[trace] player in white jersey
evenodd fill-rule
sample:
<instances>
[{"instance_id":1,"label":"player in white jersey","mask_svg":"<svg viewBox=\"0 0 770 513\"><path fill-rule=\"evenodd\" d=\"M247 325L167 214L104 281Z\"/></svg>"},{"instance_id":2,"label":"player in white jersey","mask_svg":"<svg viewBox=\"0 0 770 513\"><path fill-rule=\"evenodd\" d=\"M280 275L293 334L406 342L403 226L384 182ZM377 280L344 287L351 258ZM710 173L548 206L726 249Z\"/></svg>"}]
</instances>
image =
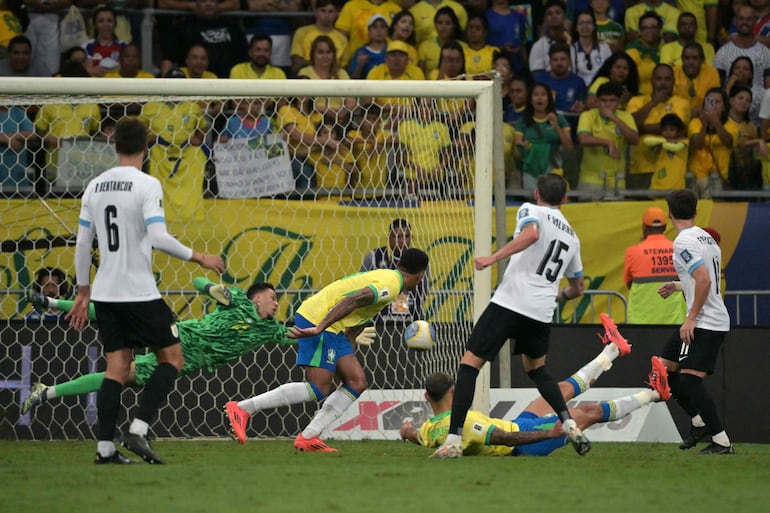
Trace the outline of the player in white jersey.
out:
<instances>
[{"instance_id":1,"label":"player in white jersey","mask_svg":"<svg viewBox=\"0 0 770 513\"><path fill-rule=\"evenodd\" d=\"M687 317L682 325L666 343L660 355L668 371L672 395L690 416L692 423L690 431L679 446L680 449L689 449L702 440L711 438L711 442L700 454L733 454L735 451L722 425L716 406L703 385L703 379L713 372L719 352L730 329L730 318L719 290L722 271L722 252L713 237L706 231L695 226L695 216L699 199L693 191L682 190L670 193L666 199L668 203L668 215L679 233L674 241L674 264L687 306ZM670 296L677 288L675 283L667 283L658 291L664 298Z\"/></svg>"},{"instance_id":2,"label":"player in white jersey","mask_svg":"<svg viewBox=\"0 0 770 513\"><path fill-rule=\"evenodd\" d=\"M579 454L583 455L590 450L590 443L572 418L557 383L545 370L545 361L548 350L551 320L559 299L565 300L581 296L584 290L579 239L559 208L566 200L567 183L561 176L553 174L539 176L535 193L536 204L524 203L518 210L516 228L513 239L492 255L475 258L475 269L482 270L502 259L511 257L502 280L491 301L474 326L458 369L448 436L444 444L433 453L434 458L454 458L462 456L462 428L473 400L476 377L484 363L494 358L508 339L515 339L514 354L521 354L524 369L536 385L541 395L559 416L566 434ZM566 275L569 284L559 292L559 282Z\"/></svg>"},{"instance_id":3,"label":"player in white jersey","mask_svg":"<svg viewBox=\"0 0 770 513\"><path fill-rule=\"evenodd\" d=\"M140 171L146 152L147 130L142 121L128 117L117 124L114 137L119 164L91 181L84 192L80 213L75 255L78 294L71 312L66 316L74 328L81 330L88 321L88 305L92 299L99 322L99 337L104 347L107 366L104 380L97 396L98 426L97 464L115 463L120 464L135 463L116 451L113 440L120 404L121 392L129 376L133 347L150 347L157 356L158 366L147 381L139 401L139 409L127 433L122 436L122 444L149 463L163 463L146 440L148 426L165 400L184 362L172 312L161 298L152 270L152 247L184 260L191 260L206 268L222 273L225 265L219 256L199 253L183 245L167 233L160 181ZM91 292L90 281L91 246L94 236L98 239L100 261Z\"/></svg>"},{"instance_id":4,"label":"player in white jersey","mask_svg":"<svg viewBox=\"0 0 770 513\"><path fill-rule=\"evenodd\" d=\"M704 387L703 378L713 373L719 351L730 328L730 318L720 293L721 261L721 248L709 233L695 225L697 197L691 189L671 192L667 197L670 219L679 233L674 241L674 263L687 304L687 317L679 329L665 344L661 356L668 372L672 395L692 419L691 429L680 445L680 449L690 449L699 441L711 437L711 442L700 454L733 454L734 450L721 422L715 403ZM670 296L676 289L674 282L660 287L659 293L664 298Z\"/></svg>"}]
</instances>

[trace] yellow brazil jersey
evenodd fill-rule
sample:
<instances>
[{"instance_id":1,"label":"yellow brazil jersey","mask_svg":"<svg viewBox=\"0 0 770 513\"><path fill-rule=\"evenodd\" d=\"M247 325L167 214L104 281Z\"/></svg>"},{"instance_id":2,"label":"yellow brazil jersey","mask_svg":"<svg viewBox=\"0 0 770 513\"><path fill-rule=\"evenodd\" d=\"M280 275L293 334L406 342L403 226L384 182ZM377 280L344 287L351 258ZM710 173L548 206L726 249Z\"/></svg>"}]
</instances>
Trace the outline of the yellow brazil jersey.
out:
<instances>
[{"instance_id":1,"label":"yellow brazil jersey","mask_svg":"<svg viewBox=\"0 0 770 513\"><path fill-rule=\"evenodd\" d=\"M707 133L705 136L705 143L703 148L697 149L691 146L690 151L690 169L694 174L696 178L703 178L708 176L713 172L718 172L721 177L726 180L728 177L730 157L732 150L732 146L725 146L717 133ZM733 146L738 139L739 133L739 125L729 118L724 125L724 129L732 136ZM699 133L702 127L702 123L700 118L696 118L689 122L689 129L688 133L691 141L694 134Z\"/></svg>"},{"instance_id":2,"label":"yellow brazil jersey","mask_svg":"<svg viewBox=\"0 0 770 513\"><path fill-rule=\"evenodd\" d=\"M8 44L12 38L22 34L22 27L17 17L9 10L2 9L0 12L0 46L7 48Z\"/></svg>"},{"instance_id":3,"label":"yellow brazil jersey","mask_svg":"<svg viewBox=\"0 0 770 513\"><path fill-rule=\"evenodd\" d=\"M492 432L496 428L511 432L518 432L520 427L514 422L489 417L474 410L469 410L463 427L462 442L464 455L503 456L509 456L514 447L489 445L489 439ZM446 411L427 420L420 428L418 432L418 440L420 445L431 448L436 448L443 444L448 433L451 415L451 411Z\"/></svg>"},{"instance_id":4,"label":"yellow brazil jersey","mask_svg":"<svg viewBox=\"0 0 770 513\"><path fill-rule=\"evenodd\" d=\"M465 68L466 74L471 75L487 72L493 69L493 56L495 52L499 52L498 48L493 46L485 45L481 49L475 50L466 45L464 45Z\"/></svg>"},{"instance_id":5,"label":"yellow brazil jersey","mask_svg":"<svg viewBox=\"0 0 770 513\"><path fill-rule=\"evenodd\" d=\"M472 190L475 186L476 165L472 150L472 146L468 147L463 147L465 154L462 162L459 167L458 174L463 173L466 187ZM515 135L515 129L510 123L502 123L503 143L503 157L506 173L513 164L513 155ZM475 121L467 121L461 127L459 133L465 138L470 138L475 137ZM471 144L476 143L472 139ZM489 176L493 177L493 173Z\"/></svg>"},{"instance_id":6,"label":"yellow brazil jersey","mask_svg":"<svg viewBox=\"0 0 770 513\"><path fill-rule=\"evenodd\" d=\"M314 103L315 106L320 109L326 108L335 109L342 109L345 99L341 97L316 97ZM297 72L298 77L305 77L314 80L322 80L311 64L304 67ZM340 68L338 71L338 76L333 80L349 80L350 78L346 70Z\"/></svg>"},{"instance_id":7,"label":"yellow brazil jersey","mask_svg":"<svg viewBox=\"0 0 770 513\"><path fill-rule=\"evenodd\" d=\"M58 138L90 136L99 130L101 115L98 104L49 104L43 105L37 113L34 124L37 132L43 136L50 135ZM46 163L53 171L58 163L58 151L46 152Z\"/></svg>"},{"instance_id":8,"label":"yellow brazil jersey","mask_svg":"<svg viewBox=\"0 0 770 513\"><path fill-rule=\"evenodd\" d=\"M434 173L426 178L430 180L442 179L444 171L441 160L442 150L452 144L448 125L439 121L431 121L424 123L412 118L402 121L398 128L398 135L400 143L406 147L407 161L404 165L404 174L406 178L413 179L418 177L418 168L427 173Z\"/></svg>"},{"instance_id":9,"label":"yellow brazil jersey","mask_svg":"<svg viewBox=\"0 0 770 513\"><path fill-rule=\"evenodd\" d=\"M296 55L307 61L310 61L312 44L318 36L325 35L332 39L335 47L337 57L340 64L344 64L348 43L348 38L338 30L332 29L329 31L323 31L314 24L299 27L292 37L292 43L290 52L292 56Z\"/></svg>"},{"instance_id":10,"label":"yellow brazil jersey","mask_svg":"<svg viewBox=\"0 0 770 513\"><path fill-rule=\"evenodd\" d=\"M656 170L651 181L650 189L665 190L684 189L686 184L685 179L689 158L689 142L686 138L680 141L682 148L676 148L678 151L673 151L670 146L668 148L661 146L657 149Z\"/></svg>"},{"instance_id":11,"label":"yellow brazil jersey","mask_svg":"<svg viewBox=\"0 0 770 513\"><path fill-rule=\"evenodd\" d=\"M683 46L679 40L676 40L671 42L663 44L660 50L660 62L666 64L673 66L682 66L681 54L682 55ZM715 52L713 46L709 43L703 42L701 45L704 51L705 58L704 63L710 65L714 60Z\"/></svg>"},{"instance_id":12,"label":"yellow brazil jersey","mask_svg":"<svg viewBox=\"0 0 770 513\"><path fill-rule=\"evenodd\" d=\"M347 296L361 289L368 288L375 294L372 304L356 309L346 317L332 324L325 330L334 333L343 332L346 328L359 326L368 322L387 305L394 301L403 290L403 277L400 271L391 269L379 269L355 274L340 279L328 285L304 301L296 312L315 325L319 324L333 307Z\"/></svg>"},{"instance_id":13,"label":"yellow brazil jersey","mask_svg":"<svg viewBox=\"0 0 770 513\"><path fill-rule=\"evenodd\" d=\"M409 9L415 20L415 34L418 45L424 41L436 37L434 18L438 9L447 6L451 8L457 16L461 29L464 31L467 25L468 17L465 8L459 3L453 0L446 0L440 1L437 5L426 0L420 0Z\"/></svg>"},{"instance_id":14,"label":"yellow brazil jersey","mask_svg":"<svg viewBox=\"0 0 770 513\"><path fill-rule=\"evenodd\" d=\"M680 13L689 12L695 16L697 25L696 40L701 43L706 43L708 38L708 25L706 15L706 8L718 6L719 0L677 0L675 3ZM713 60L707 60L705 61L713 64Z\"/></svg>"},{"instance_id":15,"label":"yellow brazil jersey","mask_svg":"<svg viewBox=\"0 0 770 513\"><path fill-rule=\"evenodd\" d=\"M385 143L393 136L388 130L380 128L367 137L362 134L360 130L352 130L348 132L348 138L354 142L351 150L356 162L359 173L359 181L358 186L367 189L377 189L386 187L388 178L387 149Z\"/></svg>"},{"instance_id":16,"label":"yellow brazil jersey","mask_svg":"<svg viewBox=\"0 0 770 513\"><path fill-rule=\"evenodd\" d=\"M153 74L147 71L143 70L138 70L136 77L127 77L130 78L141 78L139 79L156 78ZM114 69L104 74L103 78L126 78L121 75L119 69Z\"/></svg>"},{"instance_id":17,"label":"yellow brazil jersey","mask_svg":"<svg viewBox=\"0 0 770 513\"><path fill-rule=\"evenodd\" d=\"M275 80L286 80L286 75L280 68L267 64L264 72L260 74L255 71L249 62L245 62L236 65L231 69L229 78L234 79L252 79Z\"/></svg>"},{"instance_id":18,"label":"yellow brazil jersey","mask_svg":"<svg viewBox=\"0 0 770 513\"><path fill-rule=\"evenodd\" d=\"M441 46L437 38L432 38L419 44L417 51L420 64L425 73L428 74L432 71L438 69L441 53ZM458 41L465 54L467 50L467 43L462 41ZM467 71L467 62L466 64L466 73Z\"/></svg>"},{"instance_id":19,"label":"yellow brazil jersey","mask_svg":"<svg viewBox=\"0 0 770 513\"><path fill-rule=\"evenodd\" d=\"M201 78L206 79L217 79L218 77L216 74L210 71L206 70L202 74ZM188 68L186 67L180 67L179 70L184 74L186 78L190 78L190 73Z\"/></svg>"},{"instance_id":20,"label":"yellow brazil jersey","mask_svg":"<svg viewBox=\"0 0 770 513\"><path fill-rule=\"evenodd\" d=\"M392 77L386 64L380 64L371 69L365 78L368 80L425 80L425 76L419 67L411 65L407 65L403 74L397 78ZM411 105L412 99L408 98L388 97L376 97L376 102L381 105L399 105L406 106Z\"/></svg>"},{"instance_id":21,"label":"yellow brazil jersey","mask_svg":"<svg viewBox=\"0 0 770 513\"><path fill-rule=\"evenodd\" d=\"M379 4L375 4L367 0L351 0L343 5L334 27L348 34L348 43L346 55L344 62L348 62L355 51L360 47L366 44L369 40L368 29L368 22L371 17L376 14L380 14L390 21L395 15L402 10L400 5L387 0Z\"/></svg>"},{"instance_id":22,"label":"yellow brazil jersey","mask_svg":"<svg viewBox=\"0 0 770 513\"><path fill-rule=\"evenodd\" d=\"M598 108L594 108L582 113L578 121L577 134L586 133L595 137L612 141L621 155L621 159L614 159L607 154L604 146L584 146L580 169L580 182L588 184L601 185L605 182L599 173L606 173L607 184L611 189L615 187L616 175L624 176L626 165L626 150L627 142L615 122L605 119ZM622 110L616 110L616 114L621 121L636 131L637 127L632 115ZM625 184L617 184L622 187Z\"/></svg>"},{"instance_id":23,"label":"yellow brazil jersey","mask_svg":"<svg viewBox=\"0 0 770 513\"><path fill-rule=\"evenodd\" d=\"M642 125L651 125L658 124L664 115L669 114L676 114L686 126L690 120L690 105L688 100L677 96L673 96L664 103L661 103L652 108L648 114ZM643 144L638 144L631 147L630 158L631 156L629 171L632 174L650 174L655 172L657 159L652 150ZM640 109L652 100L650 95L637 96L630 99L626 108L626 112L632 114Z\"/></svg>"},{"instance_id":24,"label":"yellow brazil jersey","mask_svg":"<svg viewBox=\"0 0 770 513\"><path fill-rule=\"evenodd\" d=\"M314 112L310 114L303 113L293 105L282 105L279 109L276 118L277 127L285 131L292 125L295 125L296 129L306 134L316 134L318 129L323 123L323 115L318 112ZM292 150L293 154L302 156L308 154L308 150L307 146L300 143L296 143L288 139L289 146Z\"/></svg>"},{"instance_id":25,"label":"yellow brazil jersey","mask_svg":"<svg viewBox=\"0 0 770 513\"><path fill-rule=\"evenodd\" d=\"M657 64L654 58L649 53L644 53L638 48L626 48L626 52L636 64L639 77L639 92L643 95L652 95L652 73Z\"/></svg>"},{"instance_id":26,"label":"yellow brazil jersey","mask_svg":"<svg viewBox=\"0 0 770 513\"><path fill-rule=\"evenodd\" d=\"M639 32L639 20L642 15L649 11L655 11L663 20L663 32L672 33L678 35L677 25L680 12L677 8L666 2L660 2L657 6L653 7L645 2L641 2L628 8L625 13L625 28L626 32Z\"/></svg>"},{"instance_id":27,"label":"yellow brazil jersey","mask_svg":"<svg viewBox=\"0 0 770 513\"><path fill-rule=\"evenodd\" d=\"M716 68L708 64L703 64L700 72L694 79L690 79L686 74L681 66L674 67L674 95L689 100L691 108L698 108L702 107L705 97L709 89L716 87L720 87L720 79Z\"/></svg>"},{"instance_id":28,"label":"yellow brazil jersey","mask_svg":"<svg viewBox=\"0 0 770 513\"><path fill-rule=\"evenodd\" d=\"M193 101L173 102L151 102L144 105L139 118L147 124L149 133L158 137L149 152L149 173L161 181L163 189L167 218L173 222L201 221L204 217L202 198L205 172L206 156L201 146L189 145L190 137L198 131L206 130L207 123L200 105Z\"/></svg>"}]
</instances>

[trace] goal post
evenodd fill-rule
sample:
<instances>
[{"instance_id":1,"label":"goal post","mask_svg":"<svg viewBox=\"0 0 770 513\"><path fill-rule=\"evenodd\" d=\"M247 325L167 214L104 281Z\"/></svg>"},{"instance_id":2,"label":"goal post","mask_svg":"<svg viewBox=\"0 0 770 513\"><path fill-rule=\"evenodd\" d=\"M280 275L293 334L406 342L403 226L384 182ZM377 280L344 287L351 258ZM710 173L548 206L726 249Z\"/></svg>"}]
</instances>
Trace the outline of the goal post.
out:
<instances>
[{"instance_id":1,"label":"goal post","mask_svg":"<svg viewBox=\"0 0 770 513\"><path fill-rule=\"evenodd\" d=\"M339 421L329 438L394 437L393 423L422 400L422 385L430 371L456 372L470 328L492 297L491 270L475 271L473 257L491 254L496 225L504 216L494 219L493 189L498 189L496 204L504 206L504 171L492 156L501 153L500 85L498 80L431 81L111 79L1 77L0 95L5 103L39 111L46 105L100 105L103 121L106 105L117 105L171 124L176 115L184 123L199 113L204 119L177 143L171 130L154 141L170 164L164 168L163 189L179 187L178 197L164 198L170 233L195 248L224 255L228 268L221 281L245 289L254 282L271 281L279 294L278 320L290 319L301 300L335 279L358 271L367 250L387 245L389 224L395 219L407 219L413 232L412 245L427 251L431 259L429 288L421 316L436 325L439 339L433 349L422 352L405 348L401 338L406 318L387 319L373 347L358 349L371 385L362 402ZM72 231L77 225L79 189L57 184L61 177L47 168L58 157L59 171L70 164L72 176L110 167L109 134L96 129L85 135L58 138L58 146L29 139L28 177L36 166L46 167L37 179L50 182L43 196L20 189L0 197L4 214L0 234L0 277L3 288L0 359L4 363L0 393L11 393L15 404L21 404L35 381L55 382L100 368L94 332L70 333L63 324L22 322L31 309L22 293L34 285L35 272L44 268L60 268L74 281ZM301 377L291 348L262 348L225 367L179 379L154 429L157 436L212 436L224 433L219 412L224 400L244 398ZM368 113L388 111L373 107L372 98L398 98L408 107L389 118L396 139L376 142L377 153L349 157L339 149L312 162L319 182L319 167L344 169L347 181L314 185L301 192L280 189L281 179L297 180L294 151L303 144L309 159L326 138L321 120L311 143L292 142L288 111L277 108L307 98L328 108L334 99L354 99L338 147L352 150L356 143L344 138L361 132ZM88 437L94 420L92 398L65 397L39 407L40 414L0 418L0 432L12 432L17 438ZM190 285L193 277L207 273L156 252L154 262L159 288L181 320L199 317L213 307ZM265 99L276 106L270 113L271 139L235 144L218 140L213 127L225 125L236 106L254 99ZM417 152L428 147L444 123L450 140L440 151L448 190L440 185L426 192L410 188L403 175ZM266 436L291 436L316 410L315 403L266 413L252 429ZM474 408L489 411L489 365L478 378ZM363 183L367 168L380 160L394 181ZM202 106L180 114L147 105L186 103ZM398 132L412 115L418 127L431 127L425 132ZM466 106L459 117L441 110L443 101ZM205 135L203 146L214 149L213 157L198 154L197 130ZM60 352L53 346L66 339L83 347ZM394 412L382 409L399 400L407 406ZM431 114L421 119L419 99L423 99ZM284 157L288 171L270 157ZM68 157L81 159L81 168L66 161ZM30 116L39 133L44 124ZM200 164L199 174L186 174Z\"/></svg>"}]
</instances>

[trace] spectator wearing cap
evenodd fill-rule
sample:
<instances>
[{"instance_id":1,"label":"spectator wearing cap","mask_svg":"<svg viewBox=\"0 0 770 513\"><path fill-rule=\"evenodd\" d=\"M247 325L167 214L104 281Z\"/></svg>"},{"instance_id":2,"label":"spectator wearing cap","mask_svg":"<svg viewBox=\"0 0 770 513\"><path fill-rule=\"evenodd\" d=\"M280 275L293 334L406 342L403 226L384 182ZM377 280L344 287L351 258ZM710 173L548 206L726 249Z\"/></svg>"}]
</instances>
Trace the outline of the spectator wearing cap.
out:
<instances>
[{"instance_id":1,"label":"spectator wearing cap","mask_svg":"<svg viewBox=\"0 0 770 513\"><path fill-rule=\"evenodd\" d=\"M664 300L658 293L658 289L665 283L678 280L673 261L673 242L665 236L666 224L666 215L663 210L657 207L649 207L644 212L642 218L642 241L626 249L624 263L624 281L629 289L627 323L632 324L682 324L686 315L686 305L682 294Z\"/></svg>"},{"instance_id":2,"label":"spectator wearing cap","mask_svg":"<svg viewBox=\"0 0 770 513\"><path fill-rule=\"evenodd\" d=\"M366 80L425 80L425 76L420 68L414 65L409 64L409 60L408 51L409 45L402 41L391 41L387 48L385 63L374 67L366 76ZM411 104L412 98L394 98L380 97L375 99L375 102L381 106L385 111L391 111L394 106L407 106Z\"/></svg>"},{"instance_id":3,"label":"spectator wearing cap","mask_svg":"<svg viewBox=\"0 0 770 513\"><path fill-rule=\"evenodd\" d=\"M335 24L335 28L345 35L348 39L347 54L343 62L348 63L356 49L366 44L369 37L368 31L369 23L374 15L379 14L388 19L388 24L401 9L400 5L390 0L356 0L345 3Z\"/></svg>"},{"instance_id":4,"label":"spectator wearing cap","mask_svg":"<svg viewBox=\"0 0 770 513\"><path fill-rule=\"evenodd\" d=\"M380 14L372 15L367 23L369 38L366 44L356 49L353 54L348 67L348 73L351 79L361 79L366 78L368 74L374 67L385 63L386 50L388 43L387 39L389 26L389 20L384 16Z\"/></svg>"}]
</instances>

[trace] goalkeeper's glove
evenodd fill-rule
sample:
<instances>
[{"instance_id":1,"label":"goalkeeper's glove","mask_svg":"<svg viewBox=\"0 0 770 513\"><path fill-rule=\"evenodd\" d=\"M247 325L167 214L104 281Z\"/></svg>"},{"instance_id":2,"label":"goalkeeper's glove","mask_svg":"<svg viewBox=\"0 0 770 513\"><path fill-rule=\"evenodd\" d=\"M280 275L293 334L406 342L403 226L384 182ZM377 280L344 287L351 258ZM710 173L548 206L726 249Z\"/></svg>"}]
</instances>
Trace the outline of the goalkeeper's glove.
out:
<instances>
[{"instance_id":1,"label":"goalkeeper's glove","mask_svg":"<svg viewBox=\"0 0 770 513\"><path fill-rule=\"evenodd\" d=\"M214 285L209 283L206 287L206 293L222 305L229 306L231 301L232 295L231 291L223 284Z\"/></svg>"},{"instance_id":2,"label":"goalkeeper's glove","mask_svg":"<svg viewBox=\"0 0 770 513\"><path fill-rule=\"evenodd\" d=\"M366 327L356 338L355 340L358 345L371 346L375 339L377 333L375 327Z\"/></svg>"}]
</instances>

